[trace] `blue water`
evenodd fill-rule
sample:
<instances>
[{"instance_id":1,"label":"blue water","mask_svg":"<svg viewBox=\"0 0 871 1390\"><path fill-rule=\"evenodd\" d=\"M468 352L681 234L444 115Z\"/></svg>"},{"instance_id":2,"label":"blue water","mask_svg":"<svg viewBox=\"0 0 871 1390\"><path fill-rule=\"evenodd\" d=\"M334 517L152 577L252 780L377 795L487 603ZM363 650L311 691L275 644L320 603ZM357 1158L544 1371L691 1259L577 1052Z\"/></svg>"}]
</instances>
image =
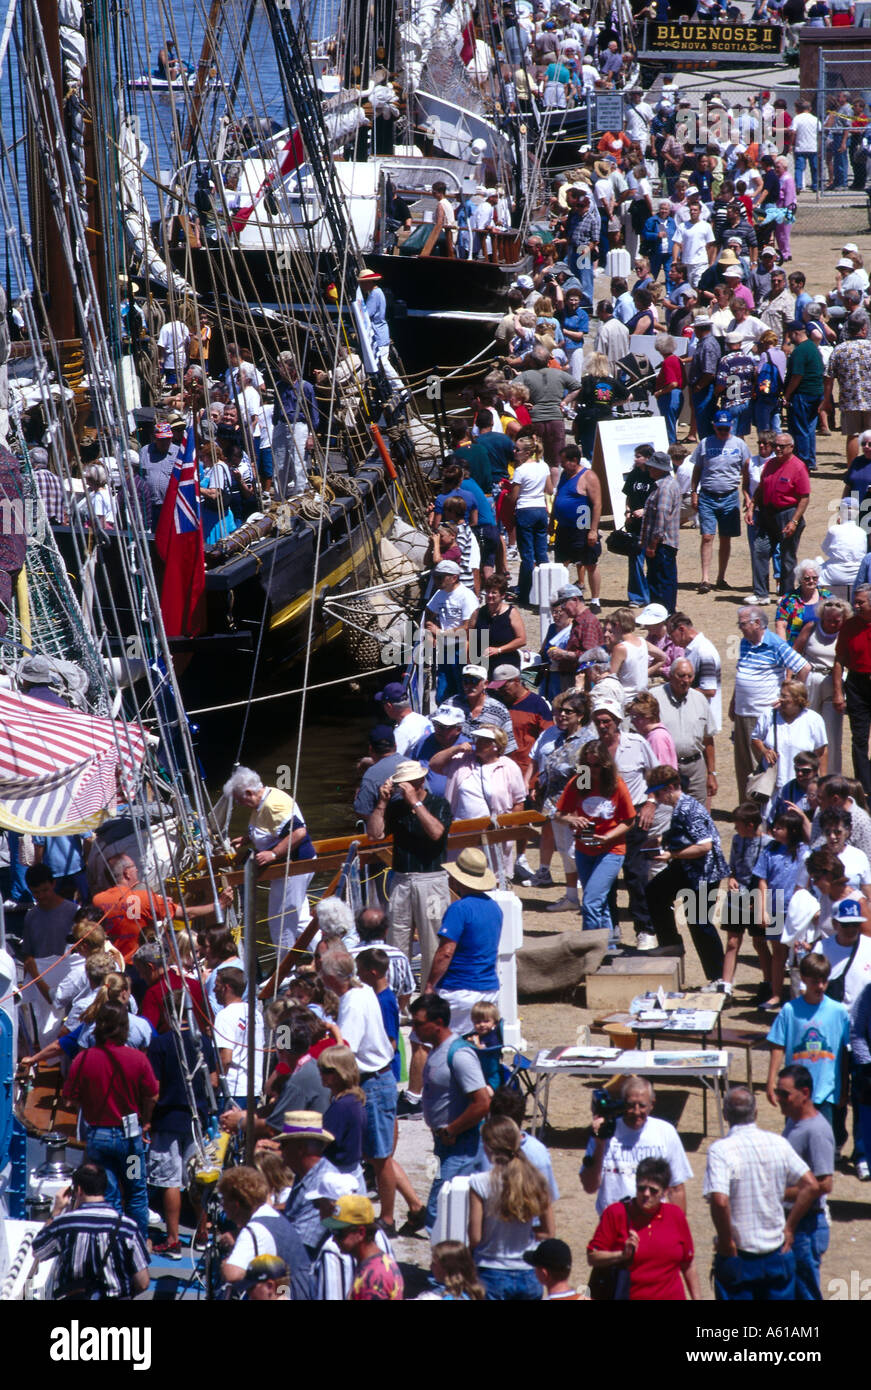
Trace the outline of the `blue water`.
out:
<instances>
[{"instance_id":1,"label":"blue water","mask_svg":"<svg viewBox=\"0 0 871 1390\"><path fill-rule=\"evenodd\" d=\"M185 94L130 90L128 83L154 70L158 52L168 38L174 40L178 59L197 70L209 7L208 0L185 0L162 4L157 0L133 0L128 11L119 75L122 96L127 108L138 116L140 137L151 153L145 169L153 181L164 177L177 166L178 137L186 122ZM28 230L25 150L21 138L25 126L16 43L13 37L0 80L0 125L9 154L2 173L13 210L13 231L24 235ZM237 115L266 116L284 125L285 113L269 23L264 8L257 6L234 109ZM216 91L205 100L203 127L207 141L217 135L219 117L226 111L225 92L233 80L246 16L247 0L227 0L223 7L224 29L218 63L219 80ZM315 41L335 32L339 0L315 0L304 4L310 37ZM0 253L0 281L13 297L19 292L19 278L5 235ZM152 216L161 211L161 196L155 182L145 181L145 194ZM23 207L16 211L16 188L20 190Z\"/></svg>"}]
</instances>

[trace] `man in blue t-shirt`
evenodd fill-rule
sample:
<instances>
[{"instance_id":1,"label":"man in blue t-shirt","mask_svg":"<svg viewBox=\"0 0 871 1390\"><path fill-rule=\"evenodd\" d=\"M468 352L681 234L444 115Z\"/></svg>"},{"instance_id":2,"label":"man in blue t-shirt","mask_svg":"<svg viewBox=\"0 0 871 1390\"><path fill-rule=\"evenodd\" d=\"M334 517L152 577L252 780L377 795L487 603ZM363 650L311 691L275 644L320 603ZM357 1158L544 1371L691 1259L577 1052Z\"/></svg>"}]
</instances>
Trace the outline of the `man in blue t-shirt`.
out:
<instances>
[{"instance_id":1,"label":"man in blue t-shirt","mask_svg":"<svg viewBox=\"0 0 871 1390\"><path fill-rule=\"evenodd\" d=\"M457 860L445 866L457 898L445 912L439 932L439 944L431 965L425 992L436 992L451 1005L451 1029L462 1036L472 1029L471 1010L476 1001L497 1001L499 986L497 963L502 927L502 909L486 894L497 886L496 876L489 867L485 853L478 848L467 848L460 853Z\"/></svg>"},{"instance_id":2,"label":"man in blue t-shirt","mask_svg":"<svg viewBox=\"0 0 871 1390\"><path fill-rule=\"evenodd\" d=\"M776 1106L776 1079L784 1064L798 1063L806 1067L813 1080L813 1102L819 1112L832 1124L834 1107L845 1103L846 1077L846 1050L850 1034L849 1013L844 1004L825 998L826 986L831 968L829 960L821 954L811 953L802 958L799 970L805 989L804 995L788 1001L782 1008L766 1039L772 1045L767 1084L767 1096L772 1106Z\"/></svg>"},{"instance_id":3,"label":"man in blue t-shirt","mask_svg":"<svg viewBox=\"0 0 871 1390\"><path fill-rule=\"evenodd\" d=\"M502 479L509 476L509 464L513 464L515 459L515 448L513 442L504 432L494 430L493 419L489 409L476 414L475 425L478 431L476 443L488 453L494 486Z\"/></svg>"}]
</instances>

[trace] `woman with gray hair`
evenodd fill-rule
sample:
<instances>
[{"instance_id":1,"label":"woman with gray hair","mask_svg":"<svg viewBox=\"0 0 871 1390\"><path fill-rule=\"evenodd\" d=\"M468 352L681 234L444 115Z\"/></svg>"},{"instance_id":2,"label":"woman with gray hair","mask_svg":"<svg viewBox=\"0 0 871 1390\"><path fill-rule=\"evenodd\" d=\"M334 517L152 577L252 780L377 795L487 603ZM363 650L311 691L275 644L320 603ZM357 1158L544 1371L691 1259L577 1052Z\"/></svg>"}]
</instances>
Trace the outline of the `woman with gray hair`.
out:
<instances>
[{"instance_id":1,"label":"woman with gray hair","mask_svg":"<svg viewBox=\"0 0 871 1390\"><path fill-rule=\"evenodd\" d=\"M265 787L258 774L251 769L239 766L223 787L224 795L251 812L247 834L233 841L237 846L249 842L259 867L266 868L273 864L314 860L316 856L301 810L292 798L280 789ZM282 954L291 949L311 918L307 895L313 873L294 875L287 872L271 881L269 892L269 926L271 939Z\"/></svg>"},{"instance_id":2,"label":"woman with gray hair","mask_svg":"<svg viewBox=\"0 0 871 1390\"><path fill-rule=\"evenodd\" d=\"M840 775L842 767L843 712L834 708L833 668L838 637L845 621L852 616L852 607L842 599L832 598L820 601L813 620L804 625L794 643L794 649L811 665L811 671L807 678L808 708L821 715L825 725L828 742L828 757L827 772Z\"/></svg>"},{"instance_id":3,"label":"woman with gray hair","mask_svg":"<svg viewBox=\"0 0 871 1390\"><path fill-rule=\"evenodd\" d=\"M683 391L683 370L680 358L675 354L675 344L672 336L661 334L655 338L655 349L662 359L660 364L653 391L659 411L665 420L669 445L678 441L676 431L684 398Z\"/></svg>"},{"instance_id":4,"label":"woman with gray hair","mask_svg":"<svg viewBox=\"0 0 871 1390\"><path fill-rule=\"evenodd\" d=\"M775 635L793 645L804 624L814 619L817 605L824 599L834 597L831 590L821 585L821 569L816 560L804 559L797 564L794 572L795 588L784 595L779 602L775 617Z\"/></svg>"}]
</instances>

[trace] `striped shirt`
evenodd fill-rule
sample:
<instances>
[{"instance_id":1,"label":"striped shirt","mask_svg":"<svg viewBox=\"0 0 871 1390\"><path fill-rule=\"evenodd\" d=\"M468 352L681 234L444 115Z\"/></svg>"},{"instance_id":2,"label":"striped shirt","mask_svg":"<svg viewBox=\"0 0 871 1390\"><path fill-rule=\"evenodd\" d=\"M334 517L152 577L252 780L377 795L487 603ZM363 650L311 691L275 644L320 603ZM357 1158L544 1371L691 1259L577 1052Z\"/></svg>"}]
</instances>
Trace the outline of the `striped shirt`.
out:
<instances>
[{"instance_id":1,"label":"striped shirt","mask_svg":"<svg viewBox=\"0 0 871 1390\"><path fill-rule=\"evenodd\" d=\"M677 550L679 545L680 519L682 496L679 485L674 475L666 475L660 478L646 500L641 524L640 541L641 550L645 550L656 541Z\"/></svg>"},{"instance_id":2,"label":"striped shirt","mask_svg":"<svg viewBox=\"0 0 871 1390\"><path fill-rule=\"evenodd\" d=\"M131 1298L133 1293L133 1276L148 1267L149 1261L143 1240L134 1221L129 1216L120 1216L105 1200L86 1202L76 1210L68 1210L53 1219L37 1234L32 1247L33 1255L40 1260L56 1257L57 1263L52 1278L54 1298L62 1298L74 1289L83 1287L101 1298Z\"/></svg>"},{"instance_id":3,"label":"striped shirt","mask_svg":"<svg viewBox=\"0 0 871 1390\"><path fill-rule=\"evenodd\" d=\"M758 716L765 710L772 707L779 698L779 688L787 672L798 673L806 669L807 663L789 644L769 630L765 630L759 643L754 645L744 636L741 641L735 675L735 712L738 717Z\"/></svg>"},{"instance_id":4,"label":"striped shirt","mask_svg":"<svg viewBox=\"0 0 871 1390\"><path fill-rule=\"evenodd\" d=\"M356 1266L352 1256L341 1252L331 1232L326 1232L312 1261L312 1273L314 1285L314 1299L318 1301L344 1301L348 1299L356 1276ZM391 1256L392 1252L388 1238L380 1228L375 1231L375 1242L384 1254Z\"/></svg>"},{"instance_id":5,"label":"striped shirt","mask_svg":"<svg viewBox=\"0 0 871 1390\"><path fill-rule=\"evenodd\" d=\"M63 485L59 477L49 469L41 468L34 470L33 479L38 496L44 505L47 517L50 522L65 524L68 519L66 500Z\"/></svg>"},{"instance_id":6,"label":"striped shirt","mask_svg":"<svg viewBox=\"0 0 871 1390\"><path fill-rule=\"evenodd\" d=\"M780 1136L760 1129L753 1123L732 1126L728 1136L713 1143L708 1152L703 1195L721 1194L729 1197L732 1228L739 1251L755 1254L771 1253L780 1249L784 1239L785 1218L783 1199L786 1188L796 1184L809 1169L788 1142Z\"/></svg>"},{"instance_id":7,"label":"striped shirt","mask_svg":"<svg viewBox=\"0 0 871 1390\"><path fill-rule=\"evenodd\" d=\"M408 957L403 951L382 941L370 941L351 948L350 953L355 959L364 950L376 948L385 952L388 957L388 986L397 997L414 993L415 983Z\"/></svg>"}]
</instances>

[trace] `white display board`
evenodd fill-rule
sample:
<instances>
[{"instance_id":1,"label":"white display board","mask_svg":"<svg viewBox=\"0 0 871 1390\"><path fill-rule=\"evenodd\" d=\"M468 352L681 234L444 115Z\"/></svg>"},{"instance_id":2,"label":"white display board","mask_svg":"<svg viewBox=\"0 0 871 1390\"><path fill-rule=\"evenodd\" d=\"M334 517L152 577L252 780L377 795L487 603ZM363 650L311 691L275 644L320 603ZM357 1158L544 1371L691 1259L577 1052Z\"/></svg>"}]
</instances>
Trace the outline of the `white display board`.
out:
<instances>
[{"instance_id":1,"label":"white display board","mask_svg":"<svg viewBox=\"0 0 871 1390\"><path fill-rule=\"evenodd\" d=\"M630 417L599 422L594 449L593 467L603 487L603 515L613 515L615 529L623 525L626 512L626 500L622 490L625 479L634 466L634 451L637 446L649 444L657 451L668 451L668 440L665 420L661 415L645 417Z\"/></svg>"}]
</instances>

